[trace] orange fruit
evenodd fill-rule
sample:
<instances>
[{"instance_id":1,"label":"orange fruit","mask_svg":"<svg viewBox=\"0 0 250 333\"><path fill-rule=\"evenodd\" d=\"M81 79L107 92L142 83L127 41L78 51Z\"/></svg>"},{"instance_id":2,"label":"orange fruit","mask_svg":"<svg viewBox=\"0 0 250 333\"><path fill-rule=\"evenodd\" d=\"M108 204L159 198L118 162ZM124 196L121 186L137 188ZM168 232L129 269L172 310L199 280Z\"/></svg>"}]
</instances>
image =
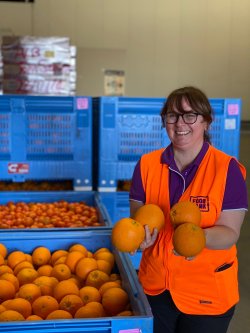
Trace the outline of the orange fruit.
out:
<instances>
[{"instance_id":1,"label":"orange fruit","mask_svg":"<svg viewBox=\"0 0 250 333\"><path fill-rule=\"evenodd\" d=\"M74 316L77 310L82 306L83 306L83 302L80 296L72 294L71 294L64 296L61 300L59 304L59 309L67 311L73 316Z\"/></svg>"},{"instance_id":2,"label":"orange fruit","mask_svg":"<svg viewBox=\"0 0 250 333\"><path fill-rule=\"evenodd\" d=\"M102 284L109 281L109 275L106 273L102 271L98 270L92 270L87 276L87 277L85 281L85 285L88 286L92 286L98 289L100 288Z\"/></svg>"},{"instance_id":3,"label":"orange fruit","mask_svg":"<svg viewBox=\"0 0 250 333\"><path fill-rule=\"evenodd\" d=\"M16 292L15 287L13 283L7 280L0 280L0 298L1 302L2 302L6 300L14 298Z\"/></svg>"},{"instance_id":4,"label":"orange fruit","mask_svg":"<svg viewBox=\"0 0 250 333\"><path fill-rule=\"evenodd\" d=\"M0 304L0 313L6 310L6 308L2 305L4 304Z\"/></svg>"},{"instance_id":5,"label":"orange fruit","mask_svg":"<svg viewBox=\"0 0 250 333\"><path fill-rule=\"evenodd\" d=\"M5 260L3 256L0 254L0 265L4 265L5 264Z\"/></svg>"},{"instance_id":6,"label":"orange fruit","mask_svg":"<svg viewBox=\"0 0 250 333\"><path fill-rule=\"evenodd\" d=\"M201 213L199 208L195 203L188 201L180 201L182 202L178 202L174 205L172 207L170 211L170 220L174 228L175 228L179 225L185 223L192 223L198 225L200 225L201 217Z\"/></svg>"},{"instance_id":7,"label":"orange fruit","mask_svg":"<svg viewBox=\"0 0 250 333\"><path fill-rule=\"evenodd\" d=\"M94 258L97 260L104 260L110 263L111 267L111 270L114 266L115 261L114 254L112 252L108 251L101 251L103 252L99 252L95 254L94 253Z\"/></svg>"},{"instance_id":8,"label":"orange fruit","mask_svg":"<svg viewBox=\"0 0 250 333\"><path fill-rule=\"evenodd\" d=\"M145 231L143 226L138 222L133 219L129 218L123 218L117 222L116 223L113 228L111 237L112 243L119 251L124 252L133 252L137 250L144 239L145 237Z\"/></svg>"},{"instance_id":9,"label":"orange fruit","mask_svg":"<svg viewBox=\"0 0 250 333\"><path fill-rule=\"evenodd\" d=\"M75 268L75 272L76 276L80 277L81 279L85 280L90 271L97 269L98 268L96 260L93 258L81 258L77 263Z\"/></svg>"},{"instance_id":10,"label":"orange fruit","mask_svg":"<svg viewBox=\"0 0 250 333\"><path fill-rule=\"evenodd\" d=\"M110 274L112 270L112 266L109 261L101 259L97 259L97 265L98 269L104 272L109 275L110 275Z\"/></svg>"},{"instance_id":11,"label":"orange fruit","mask_svg":"<svg viewBox=\"0 0 250 333\"><path fill-rule=\"evenodd\" d=\"M205 235L203 229L198 226L198 225L191 223L183 223L176 228L173 235L173 245L176 252L182 256L187 257L192 257L198 255L202 250L205 247L206 243Z\"/></svg>"},{"instance_id":12,"label":"orange fruit","mask_svg":"<svg viewBox=\"0 0 250 333\"><path fill-rule=\"evenodd\" d=\"M101 252L110 252L110 249L105 247L102 247L98 249L94 252L94 256L95 255Z\"/></svg>"},{"instance_id":13,"label":"orange fruit","mask_svg":"<svg viewBox=\"0 0 250 333\"><path fill-rule=\"evenodd\" d=\"M6 257L8 253L8 251L6 247L3 243L0 243L0 256L1 254L3 258L7 258Z\"/></svg>"},{"instance_id":14,"label":"orange fruit","mask_svg":"<svg viewBox=\"0 0 250 333\"><path fill-rule=\"evenodd\" d=\"M94 301L99 302L101 302L101 295L97 288L90 286L85 286L79 290L79 295L82 301L83 301L83 305L85 305L90 302Z\"/></svg>"},{"instance_id":15,"label":"orange fruit","mask_svg":"<svg viewBox=\"0 0 250 333\"><path fill-rule=\"evenodd\" d=\"M121 312L125 310L125 308L129 302L129 298L127 292L121 288L117 287L113 287L106 290L102 296L102 302L104 309L107 313L108 314L112 316L116 315Z\"/></svg>"},{"instance_id":16,"label":"orange fruit","mask_svg":"<svg viewBox=\"0 0 250 333\"><path fill-rule=\"evenodd\" d=\"M0 280L7 280L11 282L14 286L15 287L15 291L17 292L19 288L19 281L17 277L11 273L5 272L7 273L5 273L0 276Z\"/></svg>"},{"instance_id":17,"label":"orange fruit","mask_svg":"<svg viewBox=\"0 0 250 333\"><path fill-rule=\"evenodd\" d=\"M155 227L159 232L164 226L165 224L165 219L164 214L162 210L158 205L154 204L146 204L142 206L135 212L134 219L143 225L148 225L151 234L153 231Z\"/></svg>"},{"instance_id":18,"label":"orange fruit","mask_svg":"<svg viewBox=\"0 0 250 333\"><path fill-rule=\"evenodd\" d=\"M15 266L14 270L14 274L17 275L20 270L24 268L34 268L32 263L26 260L22 262L21 262Z\"/></svg>"},{"instance_id":19,"label":"orange fruit","mask_svg":"<svg viewBox=\"0 0 250 333\"><path fill-rule=\"evenodd\" d=\"M133 312L129 310L124 310L126 311L123 311L117 314L116 316L132 316L133 314Z\"/></svg>"},{"instance_id":20,"label":"orange fruit","mask_svg":"<svg viewBox=\"0 0 250 333\"><path fill-rule=\"evenodd\" d=\"M0 275L1 275L8 272L9 273L10 273L14 274L13 270L7 265L1 265L0 268Z\"/></svg>"},{"instance_id":21,"label":"orange fruit","mask_svg":"<svg viewBox=\"0 0 250 333\"><path fill-rule=\"evenodd\" d=\"M66 256L62 256L55 261L54 266L60 264L65 264L67 258L67 254Z\"/></svg>"},{"instance_id":22,"label":"orange fruit","mask_svg":"<svg viewBox=\"0 0 250 333\"><path fill-rule=\"evenodd\" d=\"M6 310L1 313L0 314L0 322L5 322L20 321L24 321L25 319L22 314L14 310Z\"/></svg>"},{"instance_id":23,"label":"orange fruit","mask_svg":"<svg viewBox=\"0 0 250 333\"><path fill-rule=\"evenodd\" d=\"M19 297L23 298L27 300L31 303L36 299L41 296L41 292L40 287L39 287L33 283L27 283L29 284L25 284L20 287L18 293L18 297Z\"/></svg>"},{"instance_id":24,"label":"orange fruit","mask_svg":"<svg viewBox=\"0 0 250 333\"><path fill-rule=\"evenodd\" d=\"M42 320L44 319L39 316L35 315L31 315L27 317L26 320L27 321L33 321Z\"/></svg>"},{"instance_id":25,"label":"orange fruit","mask_svg":"<svg viewBox=\"0 0 250 333\"><path fill-rule=\"evenodd\" d=\"M32 304L32 308L33 314L37 315L42 318L45 319L51 312L59 309L59 305L57 300L53 297L48 295L43 295L34 300L34 301Z\"/></svg>"},{"instance_id":26,"label":"orange fruit","mask_svg":"<svg viewBox=\"0 0 250 333\"><path fill-rule=\"evenodd\" d=\"M76 284L72 281L66 280L62 280L64 281L60 281L57 285L56 284L53 291L53 295L57 300L59 303L63 297L67 295L72 294L79 295L79 289Z\"/></svg>"},{"instance_id":27,"label":"orange fruit","mask_svg":"<svg viewBox=\"0 0 250 333\"><path fill-rule=\"evenodd\" d=\"M51 265L53 266L58 259L63 256L67 256L68 252L69 251L64 250L60 249L62 250L57 250L52 253L51 258Z\"/></svg>"},{"instance_id":28,"label":"orange fruit","mask_svg":"<svg viewBox=\"0 0 250 333\"><path fill-rule=\"evenodd\" d=\"M71 276L71 271L69 267L65 264L61 263L63 264L57 264L53 267L51 272L51 276L57 278L59 282L60 281L69 279Z\"/></svg>"},{"instance_id":29,"label":"orange fruit","mask_svg":"<svg viewBox=\"0 0 250 333\"><path fill-rule=\"evenodd\" d=\"M83 283L82 279L76 276L77 275L72 275L68 280L68 281L72 281L76 284L79 289L81 288Z\"/></svg>"},{"instance_id":30,"label":"orange fruit","mask_svg":"<svg viewBox=\"0 0 250 333\"><path fill-rule=\"evenodd\" d=\"M74 318L95 318L102 317L106 314L105 313L104 309L101 303L97 302L90 302L88 303L80 308L79 308L75 314Z\"/></svg>"},{"instance_id":31,"label":"orange fruit","mask_svg":"<svg viewBox=\"0 0 250 333\"><path fill-rule=\"evenodd\" d=\"M77 263L80 259L85 257L85 256L82 252L78 251L73 251L73 250L69 252L66 258L65 264L69 267L72 273L76 272L75 271L75 268Z\"/></svg>"},{"instance_id":32,"label":"orange fruit","mask_svg":"<svg viewBox=\"0 0 250 333\"><path fill-rule=\"evenodd\" d=\"M120 274L114 273L113 272L110 276L110 281L116 281L121 279Z\"/></svg>"},{"instance_id":33,"label":"orange fruit","mask_svg":"<svg viewBox=\"0 0 250 333\"><path fill-rule=\"evenodd\" d=\"M25 253L26 259L26 261L30 262L31 264L32 262L32 258L31 254Z\"/></svg>"},{"instance_id":34,"label":"orange fruit","mask_svg":"<svg viewBox=\"0 0 250 333\"><path fill-rule=\"evenodd\" d=\"M49 263L51 258L51 254L50 250L46 247L42 246L35 248L32 253L32 260L34 265L37 266L41 266Z\"/></svg>"},{"instance_id":35,"label":"orange fruit","mask_svg":"<svg viewBox=\"0 0 250 333\"><path fill-rule=\"evenodd\" d=\"M38 272L33 268L22 268L17 274L17 278L19 281L20 286L28 283L32 283L38 276Z\"/></svg>"},{"instance_id":36,"label":"orange fruit","mask_svg":"<svg viewBox=\"0 0 250 333\"><path fill-rule=\"evenodd\" d=\"M70 252L74 251L78 251L83 253L85 257L87 257L88 251L86 247L84 245L77 243L78 244L74 244L67 250Z\"/></svg>"},{"instance_id":37,"label":"orange fruit","mask_svg":"<svg viewBox=\"0 0 250 333\"><path fill-rule=\"evenodd\" d=\"M58 282L58 280L54 278L46 276L39 276L32 282L39 287L41 291L41 295L48 295L53 296L53 290L55 286Z\"/></svg>"},{"instance_id":38,"label":"orange fruit","mask_svg":"<svg viewBox=\"0 0 250 333\"><path fill-rule=\"evenodd\" d=\"M21 262L26 260L26 256L24 252L20 251L13 251L13 252L9 254L7 258L7 262L8 266L10 266L13 270L17 264Z\"/></svg>"},{"instance_id":39,"label":"orange fruit","mask_svg":"<svg viewBox=\"0 0 250 333\"><path fill-rule=\"evenodd\" d=\"M94 256L92 252L90 251L88 251L87 256L89 258L93 258Z\"/></svg>"},{"instance_id":40,"label":"orange fruit","mask_svg":"<svg viewBox=\"0 0 250 333\"><path fill-rule=\"evenodd\" d=\"M43 266L38 267L37 271L40 276L51 276L51 272L53 267L51 265L47 264L45 265L41 265Z\"/></svg>"},{"instance_id":41,"label":"orange fruit","mask_svg":"<svg viewBox=\"0 0 250 333\"><path fill-rule=\"evenodd\" d=\"M7 310L14 310L22 314L24 318L26 318L31 315L32 311L32 308L30 303L28 300L21 298L14 298L16 299L9 300L7 301L5 305L4 305Z\"/></svg>"},{"instance_id":42,"label":"orange fruit","mask_svg":"<svg viewBox=\"0 0 250 333\"><path fill-rule=\"evenodd\" d=\"M102 285L99 289L99 294L100 292L101 296L105 293L104 292L110 288L116 287L117 288L121 288L120 284L117 282L113 281L109 281L107 282L106 282L103 284Z\"/></svg>"},{"instance_id":43,"label":"orange fruit","mask_svg":"<svg viewBox=\"0 0 250 333\"><path fill-rule=\"evenodd\" d=\"M73 318L71 314L67 311L59 309L54 311L50 312L46 318L46 320L63 319L71 319Z\"/></svg>"}]
</instances>

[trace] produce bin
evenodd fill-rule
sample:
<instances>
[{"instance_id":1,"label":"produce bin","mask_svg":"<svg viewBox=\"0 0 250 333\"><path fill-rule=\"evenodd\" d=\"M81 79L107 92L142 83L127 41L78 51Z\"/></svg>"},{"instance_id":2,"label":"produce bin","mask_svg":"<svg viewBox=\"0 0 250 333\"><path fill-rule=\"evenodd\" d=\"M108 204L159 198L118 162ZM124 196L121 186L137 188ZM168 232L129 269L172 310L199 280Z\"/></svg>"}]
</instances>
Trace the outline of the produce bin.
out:
<instances>
[{"instance_id":1,"label":"produce bin","mask_svg":"<svg viewBox=\"0 0 250 333\"><path fill-rule=\"evenodd\" d=\"M94 180L94 189L98 189L98 191L116 191L117 187L117 182L121 180L130 180L136 163L142 154L167 146L170 142L165 130L162 126L161 121L160 114L165 98L159 98L119 97L100 97L93 99L94 122L94 161L93 166L94 170L93 174L96 178ZM239 154L241 102L241 99L231 99L220 98L216 99L209 99L214 112L214 119L210 131L212 144L223 151L238 158Z\"/></svg>"},{"instance_id":2,"label":"produce bin","mask_svg":"<svg viewBox=\"0 0 250 333\"><path fill-rule=\"evenodd\" d=\"M102 225L94 227L94 226L71 228L49 228L49 230L69 230L77 229L75 230L98 229L98 228L105 229L109 229L112 225L106 209L100 199L96 192L92 191L67 191L65 192L1 192L0 201L0 205L6 205L8 202L19 203L17 202L30 203L50 203L63 200L69 202L84 202L88 205L96 208L98 216L98 218ZM9 231L18 232L24 230L30 232L35 229L28 228L22 229L3 229L1 226L1 220L0 223L0 233L5 233ZM43 228L38 230L44 230Z\"/></svg>"},{"instance_id":3,"label":"produce bin","mask_svg":"<svg viewBox=\"0 0 250 333\"><path fill-rule=\"evenodd\" d=\"M10 95L1 95L0 101L0 181L4 181L23 182L32 180L37 181L72 180L74 189L83 191L92 190L92 98L84 96L75 97Z\"/></svg>"},{"instance_id":4,"label":"produce bin","mask_svg":"<svg viewBox=\"0 0 250 333\"><path fill-rule=\"evenodd\" d=\"M134 316L124 317L107 317L92 319L77 319L49 320L30 322L25 321L19 322L0 323L0 332L10 332L14 333L27 332L36 332L53 333L72 332L125 333L153 333L153 318L149 304L138 280L137 275L129 260L127 255L116 251L111 245L111 230L95 230L97 231L67 232L47 231L26 233L28 232L0 234L0 242L7 247L9 252L19 250L30 253L38 246L46 246L52 251L59 249L67 249L75 243L81 243L91 251L94 251L101 247L106 247L114 252L117 270L121 276L123 283L122 285L129 295L131 305Z\"/></svg>"}]
</instances>

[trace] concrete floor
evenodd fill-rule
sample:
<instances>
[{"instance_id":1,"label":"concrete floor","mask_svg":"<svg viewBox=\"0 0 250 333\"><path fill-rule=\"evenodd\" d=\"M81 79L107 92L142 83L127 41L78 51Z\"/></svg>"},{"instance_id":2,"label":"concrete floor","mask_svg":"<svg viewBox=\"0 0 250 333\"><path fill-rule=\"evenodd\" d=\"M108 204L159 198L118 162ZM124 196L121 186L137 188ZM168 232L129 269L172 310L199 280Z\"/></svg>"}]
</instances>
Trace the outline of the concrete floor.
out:
<instances>
[{"instance_id":1,"label":"concrete floor","mask_svg":"<svg viewBox=\"0 0 250 333\"><path fill-rule=\"evenodd\" d=\"M249 210L246 215L241 231L241 235L237 245L238 250L239 268L239 279L240 297L240 301L236 308L236 311L229 328L228 333L250 333L250 157L249 159L250 153L249 147L250 145L250 131L241 131L240 150L240 155L239 159L242 164L247 168L247 182L248 192Z\"/></svg>"}]
</instances>

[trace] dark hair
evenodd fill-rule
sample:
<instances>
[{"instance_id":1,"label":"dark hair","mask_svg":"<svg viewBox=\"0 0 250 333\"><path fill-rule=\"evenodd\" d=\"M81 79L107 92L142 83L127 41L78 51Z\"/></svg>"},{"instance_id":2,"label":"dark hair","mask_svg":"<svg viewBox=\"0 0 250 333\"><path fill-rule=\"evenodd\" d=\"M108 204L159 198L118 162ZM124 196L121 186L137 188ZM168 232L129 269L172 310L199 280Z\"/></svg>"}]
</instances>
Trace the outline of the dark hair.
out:
<instances>
[{"instance_id":1,"label":"dark hair","mask_svg":"<svg viewBox=\"0 0 250 333\"><path fill-rule=\"evenodd\" d=\"M202 115L205 121L210 125L213 119L213 113L212 108L206 95L200 89L190 86L177 89L170 93L165 102L161 111L162 122L164 125L164 120L166 113L172 110L176 109L181 112L185 112L182 106L183 99L185 99L193 110ZM206 130L204 133L204 140L210 142L210 138L209 134Z\"/></svg>"}]
</instances>

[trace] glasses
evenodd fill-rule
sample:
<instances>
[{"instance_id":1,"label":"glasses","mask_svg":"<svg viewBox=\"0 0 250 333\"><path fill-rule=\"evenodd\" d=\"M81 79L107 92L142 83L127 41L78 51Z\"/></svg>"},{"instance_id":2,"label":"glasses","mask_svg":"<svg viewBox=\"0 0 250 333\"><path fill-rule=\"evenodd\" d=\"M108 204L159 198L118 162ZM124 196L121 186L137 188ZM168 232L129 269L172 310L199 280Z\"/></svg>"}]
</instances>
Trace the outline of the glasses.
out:
<instances>
[{"instance_id":1,"label":"glasses","mask_svg":"<svg viewBox=\"0 0 250 333\"><path fill-rule=\"evenodd\" d=\"M194 124L197 120L199 113L187 112L182 114L178 114L173 112L167 112L164 119L166 124L174 124L178 122L180 116L183 120L185 124Z\"/></svg>"}]
</instances>

